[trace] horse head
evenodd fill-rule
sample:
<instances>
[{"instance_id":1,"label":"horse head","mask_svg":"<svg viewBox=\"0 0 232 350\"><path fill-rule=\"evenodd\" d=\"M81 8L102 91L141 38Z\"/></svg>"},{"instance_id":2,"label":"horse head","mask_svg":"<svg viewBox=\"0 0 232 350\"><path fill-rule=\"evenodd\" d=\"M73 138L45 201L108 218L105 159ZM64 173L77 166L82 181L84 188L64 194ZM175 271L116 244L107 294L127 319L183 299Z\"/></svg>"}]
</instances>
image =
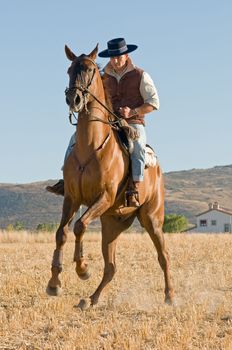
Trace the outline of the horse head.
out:
<instances>
[{"instance_id":1,"label":"horse head","mask_svg":"<svg viewBox=\"0 0 232 350\"><path fill-rule=\"evenodd\" d=\"M88 55L83 54L77 57L65 44L65 52L68 59L72 62L70 67L68 68L69 82L69 87L65 90L66 98L66 102L69 106L71 112L81 112L87 105L90 101L91 97L88 91L94 91L94 84L96 80L96 76L99 75L98 69L95 61L97 56L98 50L98 43L94 50Z\"/></svg>"}]
</instances>

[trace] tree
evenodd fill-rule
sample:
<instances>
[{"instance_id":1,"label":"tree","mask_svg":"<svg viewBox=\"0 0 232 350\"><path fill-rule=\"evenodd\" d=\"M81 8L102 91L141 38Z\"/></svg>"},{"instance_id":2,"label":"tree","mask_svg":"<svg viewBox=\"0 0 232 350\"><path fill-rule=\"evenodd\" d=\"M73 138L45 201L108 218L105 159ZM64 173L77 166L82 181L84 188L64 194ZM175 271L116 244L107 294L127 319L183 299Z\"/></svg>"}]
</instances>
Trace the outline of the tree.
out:
<instances>
[{"instance_id":1,"label":"tree","mask_svg":"<svg viewBox=\"0 0 232 350\"><path fill-rule=\"evenodd\" d=\"M13 231L14 231L14 225L12 224L8 224L6 227L6 231L10 232Z\"/></svg>"},{"instance_id":2,"label":"tree","mask_svg":"<svg viewBox=\"0 0 232 350\"><path fill-rule=\"evenodd\" d=\"M25 229L23 223L19 221L16 221L15 226L14 224L14 228L16 231L20 231Z\"/></svg>"},{"instance_id":3,"label":"tree","mask_svg":"<svg viewBox=\"0 0 232 350\"><path fill-rule=\"evenodd\" d=\"M168 232L171 233L184 231L188 226L188 221L186 217L182 215L171 214L169 215L165 215L163 229L164 232Z\"/></svg>"},{"instance_id":4,"label":"tree","mask_svg":"<svg viewBox=\"0 0 232 350\"><path fill-rule=\"evenodd\" d=\"M23 223L19 221L15 221L17 222L15 224L11 224L7 225L6 230L9 231L21 231L25 229Z\"/></svg>"}]
</instances>

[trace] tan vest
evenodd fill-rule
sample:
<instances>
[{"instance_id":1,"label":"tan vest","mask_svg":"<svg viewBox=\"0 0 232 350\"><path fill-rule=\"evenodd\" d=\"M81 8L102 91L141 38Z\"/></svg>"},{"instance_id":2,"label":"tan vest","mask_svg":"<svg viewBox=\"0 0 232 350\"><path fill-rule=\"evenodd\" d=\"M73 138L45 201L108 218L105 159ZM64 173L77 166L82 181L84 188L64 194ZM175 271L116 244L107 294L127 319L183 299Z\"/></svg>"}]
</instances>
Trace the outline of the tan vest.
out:
<instances>
[{"instance_id":1,"label":"tan vest","mask_svg":"<svg viewBox=\"0 0 232 350\"><path fill-rule=\"evenodd\" d=\"M103 83L106 90L110 97L114 112L119 115L119 108L127 106L133 109L142 105L144 101L140 93L140 84L143 72L141 69L136 67L134 70L130 71L124 75L118 83L116 78L106 73L104 73L103 79ZM129 124L144 124L144 116L137 117L132 117L127 120Z\"/></svg>"}]
</instances>

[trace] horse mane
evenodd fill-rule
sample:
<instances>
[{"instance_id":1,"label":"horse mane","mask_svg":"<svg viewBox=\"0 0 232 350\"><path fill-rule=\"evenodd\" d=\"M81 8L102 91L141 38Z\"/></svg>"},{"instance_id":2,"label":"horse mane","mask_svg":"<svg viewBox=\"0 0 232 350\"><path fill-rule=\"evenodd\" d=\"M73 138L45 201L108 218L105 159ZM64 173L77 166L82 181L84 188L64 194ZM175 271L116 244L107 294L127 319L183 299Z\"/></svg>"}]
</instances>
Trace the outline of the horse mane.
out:
<instances>
[{"instance_id":1,"label":"horse mane","mask_svg":"<svg viewBox=\"0 0 232 350\"><path fill-rule=\"evenodd\" d=\"M108 91L107 90L104 84L104 76L105 75L101 76L104 90L106 102L107 107L111 110L113 111L112 103L111 98Z\"/></svg>"},{"instance_id":2,"label":"horse mane","mask_svg":"<svg viewBox=\"0 0 232 350\"><path fill-rule=\"evenodd\" d=\"M108 91L107 90L105 86L104 81L105 77L104 72L99 64L97 64L97 66L99 70L103 86L105 95L106 105L113 113L113 108L111 98ZM112 115L108 114L110 115L110 119L112 119Z\"/></svg>"}]
</instances>

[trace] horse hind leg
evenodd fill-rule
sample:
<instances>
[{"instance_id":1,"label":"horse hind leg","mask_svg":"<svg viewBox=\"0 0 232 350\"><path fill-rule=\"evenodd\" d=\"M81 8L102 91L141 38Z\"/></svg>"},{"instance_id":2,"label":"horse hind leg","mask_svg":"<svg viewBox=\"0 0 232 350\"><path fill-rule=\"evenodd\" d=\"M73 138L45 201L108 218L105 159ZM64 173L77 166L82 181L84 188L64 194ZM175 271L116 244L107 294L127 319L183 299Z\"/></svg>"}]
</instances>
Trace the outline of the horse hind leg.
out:
<instances>
[{"instance_id":1,"label":"horse hind leg","mask_svg":"<svg viewBox=\"0 0 232 350\"><path fill-rule=\"evenodd\" d=\"M153 214L148 214L146 208L141 208L143 209L138 217L139 220L147 231L151 238L157 251L159 263L162 269L164 274L165 286L165 302L168 304L174 304L174 292L171 280L170 272L170 268L169 255L167 250L165 246L165 242L163 233L162 228L162 220L159 220L159 215Z\"/></svg>"},{"instance_id":2,"label":"horse hind leg","mask_svg":"<svg viewBox=\"0 0 232 350\"><path fill-rule=\"evenodd\" d=\"M125 230L130 227L134 220L134 216L130 217L125 221L121 221L114 217L106 216L101 217L102 229L102 252L104 260L104 271L102 279L98 287L94 293L90 297L91 306L97 304L101 293L106 286L113 278L115 274L116 270L116 261L115 257L117 240L121 232Z\"/></svg>"},{"instance_id":3,"label":"horse hind leg","mask_svg":"<svg viewBox=\"0 0 232 350\"><path fill-rule=\"evenodd\" d=\"M61 221L56 233L56 249L54 250L51 269L52 275L51 279L49 280L48 285L46 290L48 295L56 296L61 293L61 282L58 275L62 272L63 254L63 247L66 242L67 238L68 231L68 227L76 211L73 206L72 202L70 198L65 197L63 204L63 209Z\"/></svg>"}]
</instances>

